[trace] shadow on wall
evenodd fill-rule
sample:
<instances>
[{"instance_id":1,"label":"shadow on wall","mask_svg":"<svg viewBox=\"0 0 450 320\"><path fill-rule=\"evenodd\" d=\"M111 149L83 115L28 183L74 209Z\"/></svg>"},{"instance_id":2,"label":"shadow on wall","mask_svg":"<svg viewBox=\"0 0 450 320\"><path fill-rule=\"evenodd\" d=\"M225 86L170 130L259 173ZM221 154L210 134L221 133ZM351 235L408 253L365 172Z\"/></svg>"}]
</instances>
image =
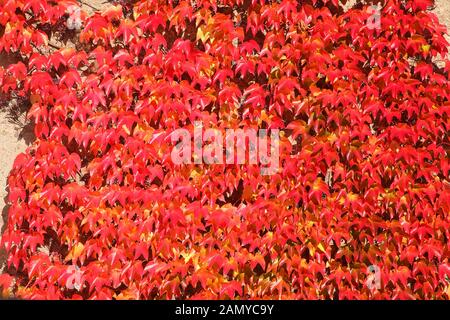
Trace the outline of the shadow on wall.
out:
<instances>
[{"instance_id":1,"label":"shadow on wall","mask_svg":"<svg viewBox=\"0 0 450 320\"><path fill-rule=\"evenodd\" d=\"M35 140L34 129L34 124L26 120L26 107L21 103L14 105L14 103L9 103L8 106L0 105L0 116L5 120L2 124L2 131L13 131L14 134L10 134L5 138L11 140L13 136L17 138L9 142L7 148L11 144L16 152L10 155L0 155L0 166L2 166L3 171L0 182L0 194L4 195L3 200L5 205L1 208L0 225L0 237L4 232L7 225L9 206L8 201L9 190L8 181L9 172L12 168L12 162L22 149L32 144ZM0 272L6 260L6 255L1 248L0 251ZM3 159L6 157L11 158L12 159Z\"/></svg>"},{"instance_id":2,"label":"shadow on wall","mask_svg":"<svg viewBox=\"0 0 450 320\"><path fill-rule=\"evenodd\" d=\"M1 217L2 221L4 222L2 226L0 232L0 236L1 234L2 236L6 229L8 216L10 205L8 202L9 191L9 187L7 183L5 183L6 186L4 190L6 195L3 199L5 204L5 205L2 210ZM1 251L0 253L0 268L2 263L1 258Z\"/></svg>"},{"instance_id":3,"label":"shadow on wall","mask_svg":"<svg viewBox=\"0 0 450 320\"><path fill-rule=\"evenodd\" d=\"M21 97L14 94L12 97L4 96L0 93L0 112L4 114L9 123L15 126L15 127L20 129L19 136L18 135L19 140L24 140L27 146L31 144L35 140L33 123L27 120L26 115L27 112L31 106L29 97ZM8 68L11 64L15 64L21 60L19 54L10 54L0 53L0 67L4 68Z\"/></svg>"},{"instance_id":4,"label":"shadow on wall","mask_svg":"<svg viewBox=\"0 0 450 320\"><path fill-rule=\"evenodd\" d=\"M6 195L4 198L4 203L7 204L3 207L0 220L1 218L3 222L4 222L1 228L0 233L0 237L1 237L6 229L8 216L8 213L10 206L7 201L8 201L9 188L6 183L5 191ZM0 248L0 274L1 272L3 267L6 262L7 257L6 254L5 250L2 248Z\"/></svg>"},{"instance_id":5,"label":"shadow on wall","mask_svg":"<svg viewBox=\"0 0 450 320\"><path fill-rule=\"evenodd\" d=\"M34 128L34 124L27 119L26 115L31 105L30 104L28 97L17 97L12 100L5 106L0 106L1 112L5 114L5 117L9 123L15 127L15 130L19 131L18 136L18 141L23 140L27 146L31 145L35 141Z\"/></svg>"},{"instance_id":6,"label":"shadow on wall","mask_svg":"<svg viewBox=\"0 0 450 320\"><path fill-rule=\"evenodd\" d=\"M8 196L9 192L9 188L5 182L6 187L5 188L5 192L6 196L4 198L4 202L6 205L3 207L0 219L3 223L1 226L0 235L0 239L3 234L6 228L8 216L8 212L10 205L7 204L7 201ZM7 258L5 250L2 248L0 248L0 273L1 273L4 266Z\"/></svg>"},{"instance_id":7,"label":"shadow on wall","mask_svg":"<svg viewBox=\"0 0 450 320\"><path fill-rule=\"evenodd\" d=\"M29 108L29 100L25 98L15 98L6 105L0 105L0 116L7 120L7 123L11 125L8 129L16 132L15 136L17 136L17 141L13 141L12 143L16 143L27 146L31 145L36 139L34 132L34 123L30 122L26 117L26 114ZM4 191L8 196L9 190L7 183L7 177L6 178ZM2 209L3 216L6 208L6 207ZM9 172L12 168L4 168ZM7 203L7 195L4 199L5 203ZM15 158L19 153L13 156ZM0 165L4 165L3 161Z\"/></svg>"}]
</instances>

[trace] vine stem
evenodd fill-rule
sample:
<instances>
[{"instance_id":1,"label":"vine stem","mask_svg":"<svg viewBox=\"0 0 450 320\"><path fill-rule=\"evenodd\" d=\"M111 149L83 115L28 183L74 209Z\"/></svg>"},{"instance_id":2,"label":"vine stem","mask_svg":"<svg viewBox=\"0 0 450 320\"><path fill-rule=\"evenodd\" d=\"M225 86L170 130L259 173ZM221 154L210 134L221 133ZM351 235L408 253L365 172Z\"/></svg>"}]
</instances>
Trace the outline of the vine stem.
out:
<instances>
[{"instance_id":1,"label":"vine stem","mask_svg":"<svg viewBox=\"0 0 450 320\"><path fill-rule=\"evenodd\" d=\"M78 0L80 3L86 6L91 8L92 9L96 11L100 11L99 9L95 7L90 4L85 2L86 1Z\"/></svg>"}]
</instances>

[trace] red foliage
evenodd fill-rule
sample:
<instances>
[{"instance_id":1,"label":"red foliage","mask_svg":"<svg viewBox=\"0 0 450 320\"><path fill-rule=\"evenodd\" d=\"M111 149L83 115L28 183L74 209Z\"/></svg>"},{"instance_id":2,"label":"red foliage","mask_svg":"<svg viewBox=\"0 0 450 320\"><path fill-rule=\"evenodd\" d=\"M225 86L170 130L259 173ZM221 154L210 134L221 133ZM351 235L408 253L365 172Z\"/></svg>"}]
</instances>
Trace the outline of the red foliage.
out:
<instances>
[{"instance_id":1,"label":"red foliage","mask_svg":"<svg viewBox=\"0 0 450 320\"><path fill-rule=\"evenodd\" d=\"M449 138L450 115L449 62L438 66L435 60L446 55L445 29L428 9L433 5L433 0L386 0L381 15L381 30L367 28L367 4L360 3L346 12L338 0L274 1L253 0L191 1L127 1L84 19L81 31L66 29L67 9L73 1L0 1L0 51L17 58L17 62L0 69L2 99L16 98L30 104L29 116L35 123L36 142L17 158L8 180L10 205L6 231L0 240L9 257L0 279L4 292L22 298L140 298L144 299L197 298L393 298L450 299L449 231L450 227ZM282 129L280 169L274 176L262 176L254 165L174 165L169 156L173 146L168 137L175 128L191 128L196 119L217 128L260 127ZM381 289L372 291L366 286L367 268L376 264L381 270ZM49 37L78 38L75 48L55 49L48 44Z\"/></svg>"}]
</instances>

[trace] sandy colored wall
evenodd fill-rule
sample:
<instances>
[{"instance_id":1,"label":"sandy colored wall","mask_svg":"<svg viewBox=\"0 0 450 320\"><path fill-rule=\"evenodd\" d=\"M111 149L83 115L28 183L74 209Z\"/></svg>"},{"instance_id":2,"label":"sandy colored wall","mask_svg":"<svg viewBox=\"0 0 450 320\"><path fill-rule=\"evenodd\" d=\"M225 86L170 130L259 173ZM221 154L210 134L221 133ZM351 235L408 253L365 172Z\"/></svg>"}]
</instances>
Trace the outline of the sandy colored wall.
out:
<instances>
[{"instance_id":1,"label":"sandy colored wall","mask_svg":"<svg viewBox=\"0 0 450 320\"><path fill-rule=\"evenodd\" d=\"M13 165L14 160L17 155L25 150L32 134L30 131L30 127L24 128L24 121L14 122L10 119L8 111L0 110L0 208L2 211L2 217L0 217L0 230L3 225L3 219L6 213L5 201L7 196L7 176ZM435 12L439 17L440 21L445 24L450 30L450 0L437 0ZM89 13L93 13L94 8L102 9L107 5L105 0L86 0L82 7Z\"/></svg>"}]
</instances>

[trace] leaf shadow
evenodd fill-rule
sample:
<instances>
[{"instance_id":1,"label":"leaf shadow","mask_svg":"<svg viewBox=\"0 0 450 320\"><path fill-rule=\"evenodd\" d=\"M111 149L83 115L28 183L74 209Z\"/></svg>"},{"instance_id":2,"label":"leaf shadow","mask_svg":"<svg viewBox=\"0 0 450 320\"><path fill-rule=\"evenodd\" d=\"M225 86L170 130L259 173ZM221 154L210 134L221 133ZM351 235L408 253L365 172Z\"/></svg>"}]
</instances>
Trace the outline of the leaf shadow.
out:
<instances>
[{"instance_id":1,"label":"leaf shadow","mask_svg":"<svg viewBox=\"0 0 450 320\"><path fill-rule=\"evenodd\" d=\"M5 117L8 122L9 123L14 125L16 130L19 131L18 136L18 141L23 140L27 146L31 145L36 139L34 132L34 123L28 120L26 115L30 107L30 101L26 98L18 97L1 106L0 105L1 112L6 113Z\"/></svg>"}]
</instances>

